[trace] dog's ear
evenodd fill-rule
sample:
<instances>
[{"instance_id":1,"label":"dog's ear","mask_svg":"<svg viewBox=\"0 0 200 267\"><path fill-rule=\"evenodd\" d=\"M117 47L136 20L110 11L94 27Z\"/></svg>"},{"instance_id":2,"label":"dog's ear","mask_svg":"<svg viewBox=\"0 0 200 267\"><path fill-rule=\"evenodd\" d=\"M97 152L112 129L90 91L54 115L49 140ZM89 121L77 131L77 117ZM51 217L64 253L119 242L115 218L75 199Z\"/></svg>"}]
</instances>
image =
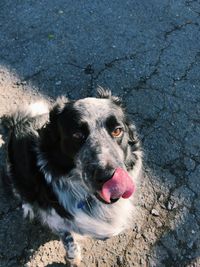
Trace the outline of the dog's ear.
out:
<instances>
[{"instance_id":1,"label":"dog's ear","mask_svg":"<svg viewBox=\"0 0 200 267\"><path fill-rule=\"evenodd\" d=\"M69 103L69 100L65 97L64 96L57 98L57 99L50 111L49 118L49 119L51 123L55 123L57 120L59 116L59 114L61 114L64 108L66 103Z\"/></svg>"},{"instance_id":2,"label":"dog's ear","mask_svg":"<svg viewBox=\"0 0 200 267\"><path fill-rule=\"evenodd\" d=\"M59 124L58 122L63 111L65 106L69 101L67 98L63 97L59 97L51 108L50 110L49 117L49 122L41 132L41 136L43 136L43 143L47 144L47 146L51 146L52 145L60 139L59 128Z\"/></svg>"},{"instance_id":3,"label":"dog's ear","mask_svg":"<svg viewBox=\"0 0 200 267\"><path fill-rule=\"evenodd\" d=\"M122 102L121 98L117 97L118 96L113 96L110 90L105 89L100 86L98 86L97 91L97 97L102 98L110 99L112 101L117 105L121 107L123 106L122 103Z\"/></svg>"}]
</instances>

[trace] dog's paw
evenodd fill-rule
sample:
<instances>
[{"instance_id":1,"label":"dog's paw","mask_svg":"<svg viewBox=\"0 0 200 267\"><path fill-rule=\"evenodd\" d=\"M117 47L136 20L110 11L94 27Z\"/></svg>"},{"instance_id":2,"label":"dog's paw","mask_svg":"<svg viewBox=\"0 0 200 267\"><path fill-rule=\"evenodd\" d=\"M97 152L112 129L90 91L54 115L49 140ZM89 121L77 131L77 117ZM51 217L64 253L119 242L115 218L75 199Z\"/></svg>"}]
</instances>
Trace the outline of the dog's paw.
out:
<instances>
[{"instance_id":1,"label":"dog's paw","mask_svg":"<svg viewBox=\"0 0 200 267\"><path fill-rule=\"evenodd\" d=\"M80 253L81 255L80 250L80 248L78 244L74 242L72 243L71 243L68 245L67 254L68 259L72 260L73 259L80 258Z\"/></svg>"},{"instance_id":2,"label":"dog's paw","mask_svg":"<svg viewBox=\"0 0 200 267\"><path fill-rule=\"evenodd\" d=\"M64 246L66 250L66 258L67 266L74 267L80 266L79 265L81 261L81 253L80 246L74 240L71 234L69 233L67 233L62 239Z\"/></svg>"},{"instance_id":3,"label":"dog's paw","mask_svg":"<svg viewBox=\"0 0 200 267\"><path fill-rule=\"evenodd\" d=\"M81 259L80 247L79 246L77 243L73 243L73 246L71 243L71 245L67 251L65 252L67 253L66 256L66 262L68 267L78 267L80 265Z\"/></svg>"},{"instance_id":4,"label":"dog's paw","mask_svg":"<svg viewBox=\"0 0 200 267\"><path fill-rule=\"evenodd\" d=\"M66 266L69 267L79 267L80 265L81 259L76 259L78 258L74 259L69 259L66 255Z\"/></svg>"}]
</instances>

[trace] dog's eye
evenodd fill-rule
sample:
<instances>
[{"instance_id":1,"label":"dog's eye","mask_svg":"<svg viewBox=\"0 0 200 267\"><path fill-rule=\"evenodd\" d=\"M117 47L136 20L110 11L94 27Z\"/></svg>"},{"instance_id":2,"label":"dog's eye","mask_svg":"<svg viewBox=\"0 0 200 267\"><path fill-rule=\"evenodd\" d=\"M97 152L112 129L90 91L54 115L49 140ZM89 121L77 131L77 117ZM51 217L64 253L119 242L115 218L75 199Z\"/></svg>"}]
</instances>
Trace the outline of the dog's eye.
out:
<instances>
[{"instance_id":1,"label":"dog's eye","mask_svg":"<svg viewBox=\"0 0 200 267\"><path fill-rule=\"evenodd\" d=\"M111 133L112 136L115 137L121 137L123 133L123 128L121 127L116 127Z\"/></svg>"},{"instance_id":2,"label":"dog's eye","mask_svg":"<svg viewBox=\"0 0 200 267\"><path fill-rule=\"evenodd\" d=\"M78 132L74 132L72 135L73 138L77 140L81 140L85 139L85 135L81 132L79 130Z\"/></svg>"}]
</instances>

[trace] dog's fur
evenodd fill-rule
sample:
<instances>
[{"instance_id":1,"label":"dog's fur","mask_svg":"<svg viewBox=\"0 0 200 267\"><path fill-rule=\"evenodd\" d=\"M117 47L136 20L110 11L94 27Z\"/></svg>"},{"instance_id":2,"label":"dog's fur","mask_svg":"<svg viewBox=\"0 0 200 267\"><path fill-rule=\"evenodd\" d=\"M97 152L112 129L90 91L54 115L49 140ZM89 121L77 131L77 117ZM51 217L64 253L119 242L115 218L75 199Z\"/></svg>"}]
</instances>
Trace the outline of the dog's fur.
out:
<instances>
[{"instance_id":1,"label":"dog's fur","mask_svg":"<svg viewBox=\"0 0 200 267\"><path fill-rule=\"evenodd\" d=\"M54 105L49 110L46 104L35 104L23 109L16 111L12 114L2 118L2 124L9 134L7 148L8 154L7 173L15 193L21 198L25 216L32 218L36 216L60 236L66 247L68 258L75 262L80 255L79 248L73 238L73 233L90 236L94 238L103 239L116 235L130 226L134 209L133 198L113 200L111 204L106 204L98 194L104 182L110 179L114 171L118 167L128 171L135 183L141 174L142 166L142 154L139 141L137 137L134 125L129 123L120 99L111 95L110 91L100 90L97 98L86 98L75 101L70 101L63 97L58 99ZM121 137L114 137L110 134L117 127L123 130Z\"/></svg>"}]
</instances>

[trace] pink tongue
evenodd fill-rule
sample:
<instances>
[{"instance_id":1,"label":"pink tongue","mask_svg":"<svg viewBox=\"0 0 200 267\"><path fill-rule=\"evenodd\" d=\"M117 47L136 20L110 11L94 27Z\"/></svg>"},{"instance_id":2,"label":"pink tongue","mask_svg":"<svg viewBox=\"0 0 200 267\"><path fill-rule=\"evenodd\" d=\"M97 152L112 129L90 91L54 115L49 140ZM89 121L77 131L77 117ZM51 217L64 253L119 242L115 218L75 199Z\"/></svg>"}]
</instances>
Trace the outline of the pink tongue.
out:
<instances>
[{"instance_id":1,"label":"pink tongue","mask_svg":"<svg viewBox=\"0 0 200 267\"><path fill-rule=\"evenodd\" d=\"M111 179L110 179L105 183L104 184L100 193L100 196L108 203L112 202L111 201L111 199L116 199L121 197L124 198L128 198L132 195L135 190L135 186L129 174L121 168L117 168L115 171L115 172Z\"/></svg>"}]
</instances>

